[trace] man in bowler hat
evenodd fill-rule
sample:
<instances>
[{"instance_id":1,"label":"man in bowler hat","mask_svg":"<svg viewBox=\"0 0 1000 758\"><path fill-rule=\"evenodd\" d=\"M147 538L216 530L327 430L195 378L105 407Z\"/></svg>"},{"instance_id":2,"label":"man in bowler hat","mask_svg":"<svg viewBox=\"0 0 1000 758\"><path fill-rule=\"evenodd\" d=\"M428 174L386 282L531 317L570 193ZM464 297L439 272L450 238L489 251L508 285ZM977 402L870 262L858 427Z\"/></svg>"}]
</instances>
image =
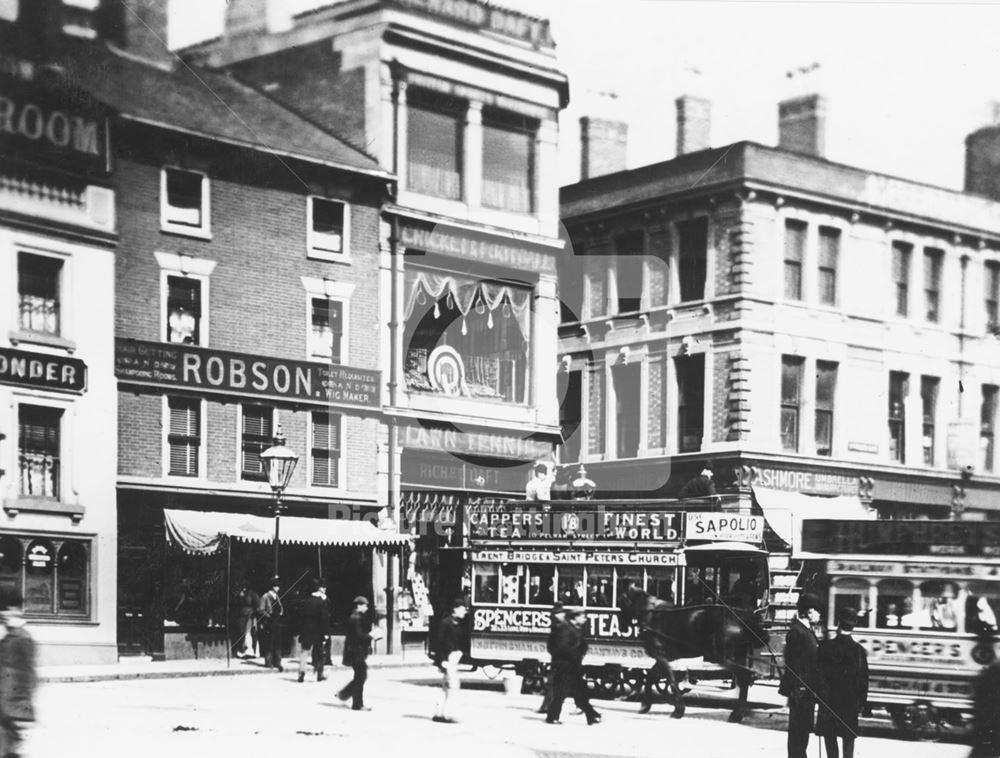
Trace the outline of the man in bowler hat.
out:
<instances>
[{"instance_id":1,"label":"man in bowler hat","mask_svg":"<svg viewBox=\"0 0 1000 758\"><path fill-rule=\"evenodd\" d=\"M838 737L843 741L843 758L853 758L855 741L859 730L859 716L867 707L869 673L866 650L854 640L852 634L858 619L858 609L845 607L838 613L838 632L835 638L821 643L818 652L818 671L819 675L817 733L823 737L828 758L839 758Z\"/></svg>"},{"instance_id":2,"label":"man in bowler hat","mask_svg":"<svg viewBox=\"0 0 1000 758\"><path fill-rule=\"evenodd\" d=\"M352 700L352 709L356 711L372 710L364 704L364 687L367 677L367 659L371 651L371 642L382 637L378 629L373 630L368 614L369 605L366 597L360 595L354 599L354 610L349 619L345 637L342 664L353 668L353 679L336 694L341 701Z\"/></svg>"},{"instance_id":3,"label":"man in bowler hat","mask_svg":"<svg viewBox=\"0 0 1000 758\"><path fill-rule=\"evenodd\" d=\"M326 580L319 576L312 581L313 592L304 602L302 608L301 630L299 637L300 648L298 682L304 682L307 663L311 652L312 664L316 671L317 681L325 680L324 672L325 658L325 643L330 634L330 618L326 595Z\"/></svg>"},{"instance_id":4,"label":"man in bowler hat","mask_svg":"<svg viewBox=\"0 0 1000 758\"><path fill-rule=\"evenodd\" d=\"M814 726L816 701L815 690L817 686L819 640L814 630L820 619L821 600L811 593L802 593L797 602L797 617L793 619L785 638L784 658L785 668L780 681L780 692L788 698L789 715L788 720L787 758L805 758L810 734Z\"/></svg>"}]
</instances>

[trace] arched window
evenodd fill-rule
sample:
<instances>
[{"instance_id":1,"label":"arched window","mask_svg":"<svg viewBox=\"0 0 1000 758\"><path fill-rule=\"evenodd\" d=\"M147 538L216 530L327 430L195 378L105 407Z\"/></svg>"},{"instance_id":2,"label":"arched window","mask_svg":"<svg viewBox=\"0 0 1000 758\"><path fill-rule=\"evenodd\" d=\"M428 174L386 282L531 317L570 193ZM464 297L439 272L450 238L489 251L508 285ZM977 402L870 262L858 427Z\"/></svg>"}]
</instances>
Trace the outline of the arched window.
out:
<instances>
[{"instance_id":1,"label":"arched window","mask_svg":"<svg viewBox=\"0 0 1000 758\"><path fill-rule=\"evenodd\" d=\"M829 626L836 626L841 610L845 608L854 608L858 613L858 626L869 626L868 615L870 609L869 604L869 592L870 584L866 579L848 577L837 579L831 589L831 615L828 620Z\"/></svg>"},{"instance_id":2,"label":"arched window","mask_svg":"<svg viewBox=\"0 0 1000 758\"><path fill-rule=\"evenodd\" d=\"M20 591L21 587L21 573L23 565L23 552L20 540L12 536L0 537L0 591L6 593L13 590Z\"/></svg>"},{"instance_id":3,"label":"arched window","mask_svg":"<svg viewBox=\"0 0 1000 758\"><path fill-rule=\"evenodd\" d=\"M913 586L910 581L901 579L885 579L878 582L878 592L876 614L876 627L881 628L902 628L907 627L912 623L913 599Z\"/></svg>"},{"instance_id":4,"label":"arched window","mask_svg":"<svg viewBox=\"0 0 1000 758\"><path fill-rule=\"evenodd\" d=\"M86 609L86 595L88 564L87 550L80 542L65 542L59 550L57 567L58 587L58 612L75 613L84 613Z\"/></svg>"},{"instance_id":5,"label":"arched window","mask_svg":"<svg viewBox=\"0 0 1000 758\"><path fill-rule=\"evenodd\" d=\"M24 609L26 613L53 613L54 583L54 550L51 541L40 539L36 539L29 543L25 557L25 578Z\"/></svg>"}]
</instances>

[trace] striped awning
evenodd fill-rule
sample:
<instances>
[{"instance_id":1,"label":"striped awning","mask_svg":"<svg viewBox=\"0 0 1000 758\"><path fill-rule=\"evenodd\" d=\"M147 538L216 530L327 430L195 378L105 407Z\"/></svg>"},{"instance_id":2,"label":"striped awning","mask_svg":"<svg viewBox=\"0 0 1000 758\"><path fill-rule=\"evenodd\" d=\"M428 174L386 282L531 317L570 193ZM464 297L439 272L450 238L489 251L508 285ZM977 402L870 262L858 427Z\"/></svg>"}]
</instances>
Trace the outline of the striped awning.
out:
<instances>
[{"instance_id":1,"label":"striped awning","mask_svg":"<svg viewBox=\"0 0 1000 758\"><path fill-rule=\"evenodd\" d=\"M253 543L274 543L274 519L248 514L164 509L166 535L168 543L191 554L210 554L218 551L223 545L226 538ZM362 520L355 521L283 516L280 520L280 543L288 545L353 546L384 548L409 544L410 538L393 530L381 529L368 521Z\"/></svg>"},{"instance_id":2,"label":"striped awning","mask_svg":"<svg viewBox=\"0 0 1000 758\"><path fill-rule=\"evenodd\" d=\"M426 490L411 490L401 492L400 507L403 522L411 524L421 521L438 521L452 523L456 521L458 508L464 499L464 495L455 492Z\"/></svg>"}]
</instances>

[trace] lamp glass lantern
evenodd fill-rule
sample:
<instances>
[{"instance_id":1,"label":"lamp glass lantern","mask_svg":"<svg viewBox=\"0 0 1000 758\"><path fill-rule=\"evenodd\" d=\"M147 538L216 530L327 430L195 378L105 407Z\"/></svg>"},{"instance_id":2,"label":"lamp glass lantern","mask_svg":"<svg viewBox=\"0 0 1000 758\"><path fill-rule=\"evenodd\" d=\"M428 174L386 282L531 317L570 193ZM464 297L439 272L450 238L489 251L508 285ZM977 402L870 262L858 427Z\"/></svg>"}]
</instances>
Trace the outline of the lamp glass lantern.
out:
<instances>
[{"instance_id":1,"label":"lamp glass lantern","mask_svg":"<svg viewBox=\"0 0 1000 758\"><path fill-rule=\"evenodd\" d=\"M285 445L286 439L279 425L274 438L274 445L261 452L261 461L266 474L269 485L279 500L282 492L287 488L296 466L298 459L297 453Z\"/></svg>"},{"instance_id":2,"label":"lamp glass lantern","mask_svg":"<svg viewBox=\"0 0 1000 758\"><path fill-rule=\"evenodd\" d=\"M274 539L274 576L279 576L280 514L282 510L282 493L287 488L299 458L295 451L285 445L286 439L279 425L274 437L274 445L261 453L261 461L274 496L274 516L275 520Z\"/></svg>"}]
</instances>

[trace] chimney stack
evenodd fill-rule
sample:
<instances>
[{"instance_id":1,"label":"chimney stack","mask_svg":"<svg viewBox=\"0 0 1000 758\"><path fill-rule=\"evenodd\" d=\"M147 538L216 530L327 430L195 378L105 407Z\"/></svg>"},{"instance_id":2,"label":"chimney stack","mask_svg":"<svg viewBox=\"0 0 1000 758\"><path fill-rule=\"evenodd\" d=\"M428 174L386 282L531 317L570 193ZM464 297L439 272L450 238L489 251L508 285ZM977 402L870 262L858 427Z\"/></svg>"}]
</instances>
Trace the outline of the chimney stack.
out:
<instances>
[{"instance_id":1,"label":"chimney stack","mask_svg":"<svg viewBox=\"0 0 1000 758\"><path fill-rule=\"evenodd\" d=\"M996 201L1000 201L1000 102L989 103L991 123L973 132L966 139L965 192L985 196Z\"/></svg>"},{"instance_id":2,"label":"chimney stack","mask_svg":"<svg viewBox=\"0 0 1000 758\"><path fill-rule=\"evenodd\" d=\"M817 93L785 99L779 103L779 147L788 150L823 157L825 153L825 133L826 99Z\"/></svg>"},{"instance_id":3,"label":"chimney stack","mask_svg":"<svg viewBox=\"0 0 1000 758\"><path fill-rule=\"evenodd\" d=\"M275 33L290 30L293 25L292 13L287 7L287 3L274 0L228 0L225 18L225 35L227 39L260 32Z\"/></svg>"},{"instance_id":4,"label":"chimney stack","mask_svg":"<svg viewBox=\"0 0 1000 758\"><path fill-rule=\"evenodd\" d=\"M676 154L681 155L710 148L711 103L708 99L692 95L683 95L675 99L677 124L676 137Z\"/></svg>"},{"instance_id":5,"label":"chimney stack","mask_svg":"<svg viewBox=\"0 0 1000 758\"><path fill-rule=\"evenodd\" d=\"M581 181L603 175L625 170L628 126L625 122L585 116L580 119L581 158Z\"/></svg>"},{"instance_id":6,"label":"chimney stack","mask_svg":"<svg viewBox=\"0 0 1000 758\"><path fill-rule=\"evenodd\" d=\"M101 10L102 20L101 36L112 41L130 54L155 64L172 66L175 58L168 48L168 23L167 0L102 0Z\"/></svg>"}]
</instances>

